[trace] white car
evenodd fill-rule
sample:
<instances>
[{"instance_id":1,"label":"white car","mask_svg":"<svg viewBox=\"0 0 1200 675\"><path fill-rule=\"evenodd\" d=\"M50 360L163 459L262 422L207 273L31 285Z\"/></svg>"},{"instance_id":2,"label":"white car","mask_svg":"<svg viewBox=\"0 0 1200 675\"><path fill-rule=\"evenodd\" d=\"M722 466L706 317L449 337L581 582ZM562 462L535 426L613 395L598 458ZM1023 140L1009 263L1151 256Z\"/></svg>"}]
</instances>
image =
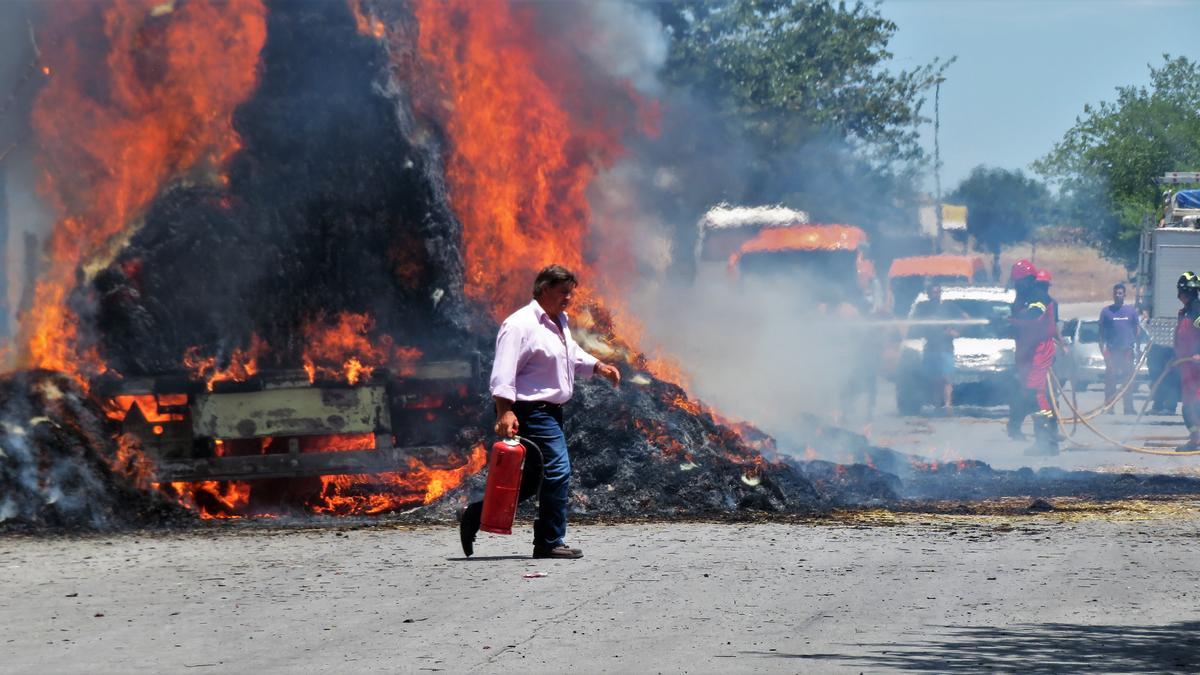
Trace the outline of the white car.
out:
<instances>
[{"instance_id":1,"label":"white car","mask_svg":"<svg viewBox=\"0 0 1200 675\"><path fill-rule=\"evenodd\" d=\"M1069 381L1077 391L1084 391L1092 384L1104 385L1106 369L1105 362L1099 342L1099 320L1090 320L1071 319L1062 322L1060 327L1065 343L1065 350L1055 361L1054 368L1056 375L1064 385ZM1147 364L1143 361L1138 371L1138 382L1146 382L1149 378ZM1135 362L1139 361L1145 344L1139 343L1135 352Z\"/></svg>"},{"instance_id":2,"label":"white car","mask_svg":"<svg viewBox=\"0 0 1200 675\"><path fill-rule=\"evenodd\" d=\"M1012 387L1015 364L1015 343L1009 333L1011 305L1015 298L1015 291L1001 287L985 286L946 286L942 292L942 302L954 305L969 319L957 328L959 336L953 339L954 368L952 379L955 402L991 404L1005 401ZM941 391L936 391L923 363L925 338L905 338L901 344L896 379L897 410L903 415L918 414L924 404L941 404ZM910 321L922 313L921 306L929 301L927 294L923 293L918 296L909 312ZM906 333L915 334L916 330L910 325Z\"/></svg>"}]
</instances>

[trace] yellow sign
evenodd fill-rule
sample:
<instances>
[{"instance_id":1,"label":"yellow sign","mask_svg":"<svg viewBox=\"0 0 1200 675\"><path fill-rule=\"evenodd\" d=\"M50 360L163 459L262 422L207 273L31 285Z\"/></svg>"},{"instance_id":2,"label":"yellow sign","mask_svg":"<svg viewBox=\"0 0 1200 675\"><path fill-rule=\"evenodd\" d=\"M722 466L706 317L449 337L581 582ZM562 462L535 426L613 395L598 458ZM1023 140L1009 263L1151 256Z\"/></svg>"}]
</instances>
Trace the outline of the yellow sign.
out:
<instances>
[{"instance_id":1,"label":"yellow sign","mask_svg":"<svg viewBox=\"0 0 1200 675\"><path fill-rule=\"evenodd\" d=\"M942 215L942 228L945 230L965 230L967 226L967 207L964 205L957 205L941 203Z\"/></svg>"}]
</instances>

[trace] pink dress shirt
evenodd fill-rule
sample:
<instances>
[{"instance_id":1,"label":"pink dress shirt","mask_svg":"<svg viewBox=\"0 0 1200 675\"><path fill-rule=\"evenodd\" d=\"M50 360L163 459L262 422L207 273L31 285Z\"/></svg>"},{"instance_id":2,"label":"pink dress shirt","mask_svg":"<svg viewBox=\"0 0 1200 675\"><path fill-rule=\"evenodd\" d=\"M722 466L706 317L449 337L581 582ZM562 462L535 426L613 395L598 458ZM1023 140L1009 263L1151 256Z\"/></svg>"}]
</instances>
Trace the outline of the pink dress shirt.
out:
<instances>
[{"instance_id":1,"label":"pink dress shirt","mask_svg":"<svg viewBox=\"0 0 1200 675\"><path fill-rule=\"evenodd\" d=\"M514 401L532 401L564 404L572 397L575 378L591 376L598 360L580 347L572 338L565 313L560 315L561 330L535 299L505 319L498 333L495 358L489 383L492 396Z\"/></svg>"}]
</instances>

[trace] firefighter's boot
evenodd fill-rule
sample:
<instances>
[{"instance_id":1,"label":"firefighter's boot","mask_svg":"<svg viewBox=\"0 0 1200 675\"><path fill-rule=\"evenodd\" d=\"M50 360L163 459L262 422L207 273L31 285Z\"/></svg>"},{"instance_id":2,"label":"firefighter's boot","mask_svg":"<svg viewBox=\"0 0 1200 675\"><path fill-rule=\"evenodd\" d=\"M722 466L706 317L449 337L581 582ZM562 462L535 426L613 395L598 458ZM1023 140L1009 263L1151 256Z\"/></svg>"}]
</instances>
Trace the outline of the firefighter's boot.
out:
<instances>
[{"instance_id":1,"label":"firefighter's boot","mask_svg":"<svg viewBox=\"0 0 1200 675\"><path fill-rule=\"evenodd\" d=\"M1040 411L1032 416L1034 429L1034 443L1025 451L1025 455L1042 456L1051 456L1059 454L1058 440L1057 421L1049 411Z\"/></svg>"},{"instance_id":2,"label":"firefighter's boot","mask_svg":"<svg viewBox=\"0 0 1200 675\"><path fill-rule=\"evenodd\" d=\"M1178 452L1193 452L1200 451L1200 429L1194 428L1190 430L1188 440L1185 444L1178 446L1174 449Z\"/></svg>"}]
</instances>

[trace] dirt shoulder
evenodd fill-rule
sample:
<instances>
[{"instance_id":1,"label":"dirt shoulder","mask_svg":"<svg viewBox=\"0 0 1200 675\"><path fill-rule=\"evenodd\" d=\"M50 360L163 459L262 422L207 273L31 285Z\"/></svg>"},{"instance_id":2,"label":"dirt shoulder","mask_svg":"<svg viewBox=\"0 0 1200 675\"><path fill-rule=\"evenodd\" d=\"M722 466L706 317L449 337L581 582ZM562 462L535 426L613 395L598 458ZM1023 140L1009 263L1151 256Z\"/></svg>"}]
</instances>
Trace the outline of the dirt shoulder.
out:
<instances>
[{"instance_id":1,"label":"dirt shoulder","mask_svg":"<svg viewBox=\"0 0 1200 675\"><path fill-rule=\"evenodd\" d=\"M1052 293L1059 302L1091 302L1110 301L1113 283L1126 281L1128 275L1123 267L1101 257L1095 249L1079 245L1059 244L1034 244L1024 243L1007 248L1001 255L1001 268L1006 276L1013 262L1022 258L1030 259L1036 266L1048 268L1054 276Z\"/></svg>"}]
</instances>

